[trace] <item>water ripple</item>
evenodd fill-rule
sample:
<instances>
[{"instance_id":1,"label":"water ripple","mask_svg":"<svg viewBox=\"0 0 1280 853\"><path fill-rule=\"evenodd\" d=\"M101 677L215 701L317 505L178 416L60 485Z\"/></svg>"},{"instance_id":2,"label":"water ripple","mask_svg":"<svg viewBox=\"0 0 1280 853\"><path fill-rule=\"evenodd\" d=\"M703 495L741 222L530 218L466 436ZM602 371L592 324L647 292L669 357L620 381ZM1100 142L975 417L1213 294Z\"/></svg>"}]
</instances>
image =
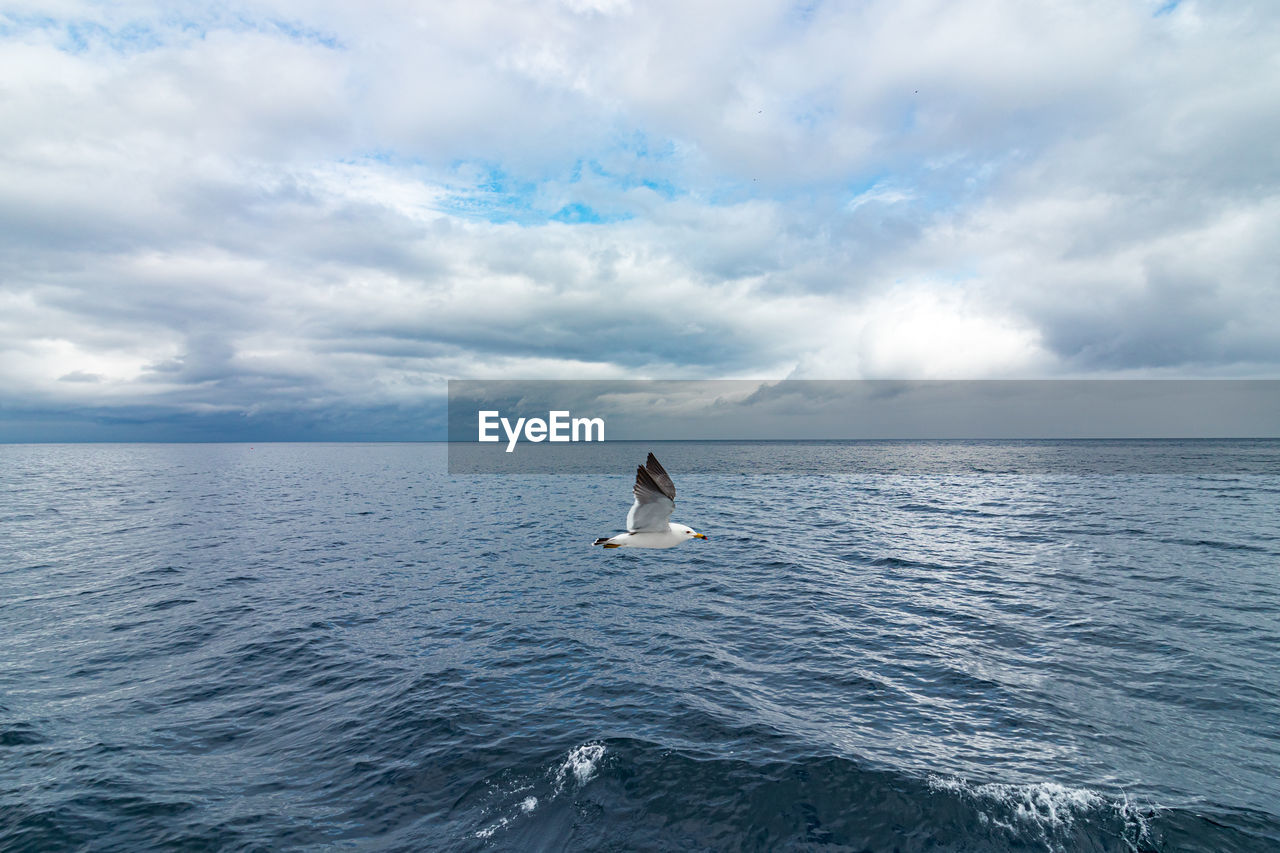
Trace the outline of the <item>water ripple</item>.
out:
<instances>
[{"instance_id":1,"label":"water ripple","mask_svg":"<svg viewBox=\"0 0 1280 853\"><path fill-rule=\"evenodd\" d=\"M168 847L223 849L523 849L1269 850L1280 846L1280 741L1273 722L1280 717L1280 479L1273 472L1216 478L1162 474L982 473L981 448L967 447L954 475L843 471L839 445L670 445L673 460L711 453L756 455L771 478L680 472L681 513L713 537L666 553L603 552L587 544L622 519L635 447L619 446L619 477L448 477L441 445L0 446L0 722L0 848L20 850ZM1250 443L1246 456L1273 465L1280 447Z\"/></svg>"}]
</instances>

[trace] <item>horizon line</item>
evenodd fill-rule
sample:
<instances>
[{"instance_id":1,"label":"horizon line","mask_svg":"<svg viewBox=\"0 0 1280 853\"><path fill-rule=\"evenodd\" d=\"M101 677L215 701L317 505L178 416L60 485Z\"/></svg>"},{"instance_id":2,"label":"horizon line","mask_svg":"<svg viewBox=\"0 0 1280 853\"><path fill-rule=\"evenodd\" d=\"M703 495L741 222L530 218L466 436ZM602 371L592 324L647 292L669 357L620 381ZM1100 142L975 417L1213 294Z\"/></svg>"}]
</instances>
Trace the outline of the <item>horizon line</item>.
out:
<instances>
[{"instance_id":1,"label":"horizon line","mask_svg":"<svg viewBox=\"0 0 1280 853\"><path fill-rule=\"evenodd\" d=\"M818 437L756 438L670 438L610 439L606 441L577 442L583 444L700 443L803 442L962 442L966 441L1007 442L1025 441L1030 442L1171 441L1280 441L1280 435L1232 435L1226 436L1025 436L903 437ZM309 439L287 440L274 439L254 440L235 439L213 440L97 440L87 439L76 441L0 441L1 446L147 445L190 445L213 444L262 445L289 444L444 444L481 446L486 444L475 440L452 441L448 439Z\"/></svg>"}]
</instances>

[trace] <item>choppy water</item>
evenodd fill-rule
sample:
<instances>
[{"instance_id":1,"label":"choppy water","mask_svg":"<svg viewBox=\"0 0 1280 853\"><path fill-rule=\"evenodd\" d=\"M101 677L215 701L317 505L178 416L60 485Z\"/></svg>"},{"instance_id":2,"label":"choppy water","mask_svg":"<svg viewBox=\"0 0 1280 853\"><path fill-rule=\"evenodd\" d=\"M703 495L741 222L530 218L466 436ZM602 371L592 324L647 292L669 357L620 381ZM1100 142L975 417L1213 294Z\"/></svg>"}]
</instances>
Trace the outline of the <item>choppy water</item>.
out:
<instances>
[{"instance_id":1,"label":"choppy water","mask_svg":"<svg viewBox=\"0 0 1280 853\"><path fill-rule=\"evenodd\" d=\"M1002 444L837 445L663 445L655 448L681 489L677 517L711 536L665 552L604 551L587 543L622 526L632 469L648 447L617 445L619 476L448 476L443 445L153 445L0 447L0 849L11 850L263 849L944 850L1272 850L1280 848L1280 443L1136 444L1122 453L1152 462L1120 475L972 466L973 455L1006 453ZM696 474L699 458L753 459L756 474ZM1082 441L1043 448L1093 458L1098 447ZM1223 462L1180 474L1179 453ZM892 454L937 464L896 475ZM850 460L879 458L874 474Z\"/></svg>"}]
</instances>

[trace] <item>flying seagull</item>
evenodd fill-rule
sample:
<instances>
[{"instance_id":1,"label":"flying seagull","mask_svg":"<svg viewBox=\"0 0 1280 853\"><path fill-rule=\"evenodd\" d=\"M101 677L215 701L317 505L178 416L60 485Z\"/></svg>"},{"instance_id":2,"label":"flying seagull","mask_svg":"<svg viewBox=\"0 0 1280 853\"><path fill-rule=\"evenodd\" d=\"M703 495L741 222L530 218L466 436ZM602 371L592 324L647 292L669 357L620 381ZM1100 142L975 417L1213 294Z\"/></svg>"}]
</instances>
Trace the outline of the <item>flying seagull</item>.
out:
<instances>
[{"instance_id":1,"label":"flying seagull","mask_svg":"<svg viewBox=\"0 0 1280 853\"><path fill-rule=\"evenodd\" d=\"M685 525L668 522L673 511L676 491L672 480L653 454L649 453L645 465L638 466L633 492L635 499L627 517L627 532L608 538L597 538L593 544L609 548L631 547L636 548L671 548L693 538L706 540L706 535L696 532Z\"/></svg>"}]
</instances>

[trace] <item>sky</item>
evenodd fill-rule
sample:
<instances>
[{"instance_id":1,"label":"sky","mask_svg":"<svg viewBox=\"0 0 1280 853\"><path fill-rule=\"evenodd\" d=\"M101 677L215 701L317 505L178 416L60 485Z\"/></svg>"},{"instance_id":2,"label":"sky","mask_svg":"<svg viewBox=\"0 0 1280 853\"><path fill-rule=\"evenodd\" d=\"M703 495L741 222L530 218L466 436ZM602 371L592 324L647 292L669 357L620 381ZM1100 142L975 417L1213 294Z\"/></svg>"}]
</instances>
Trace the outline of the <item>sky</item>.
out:
<instances>
[{"instance_id":1,"label":"sky","mask_svg":"<svg viewBox=\"0 0 1280 853\"><path fill-rule=\"evenodd\" d=\"M1183 0L738 2L297 2L0 2L0 441L441 439L447 379L704 379L1275 378L1280 368L1280 4Z\"/></svg>"}]
</instances>

